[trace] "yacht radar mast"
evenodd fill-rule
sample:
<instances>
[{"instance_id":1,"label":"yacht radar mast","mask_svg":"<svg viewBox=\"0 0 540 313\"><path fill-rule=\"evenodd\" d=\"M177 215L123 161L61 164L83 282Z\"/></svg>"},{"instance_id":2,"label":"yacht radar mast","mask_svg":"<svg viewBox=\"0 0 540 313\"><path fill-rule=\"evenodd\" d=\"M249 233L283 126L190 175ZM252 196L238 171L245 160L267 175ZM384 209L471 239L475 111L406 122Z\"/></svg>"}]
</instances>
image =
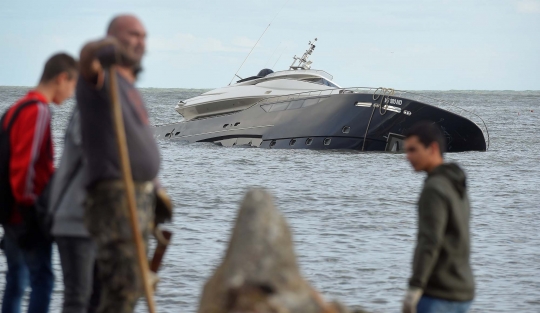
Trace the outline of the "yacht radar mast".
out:
<instances>
[{"instance_id":1,"label":"yacht radar mast","mask_svg":"<svg viewBox=\"0 0 540 313\"><path fill-rule=\"evenodd\" d=\"M309 47L303 55L302 57L297 57L296 54L293 58L294 60L291 66L290 65L290 70L296 70L300 69L309 70L311 67L312 61L308 61L309 56L312 54L316 46L315 45L316 40L317 42L317 38L315 38L313 42L309 41ZM296 66L297 61L300 62Z\"/></svg>"}]
</instances>

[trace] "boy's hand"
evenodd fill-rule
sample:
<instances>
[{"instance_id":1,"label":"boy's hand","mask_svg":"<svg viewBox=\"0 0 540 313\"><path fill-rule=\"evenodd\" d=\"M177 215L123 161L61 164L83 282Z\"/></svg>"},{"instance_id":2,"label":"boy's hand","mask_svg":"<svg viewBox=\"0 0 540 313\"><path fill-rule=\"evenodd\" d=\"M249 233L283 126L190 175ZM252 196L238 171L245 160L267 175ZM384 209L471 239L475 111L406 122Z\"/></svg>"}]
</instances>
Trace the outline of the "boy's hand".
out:
<instances>
[{"instance_id":1,"label":"boy's hand","mask_svg":"<svg viewBox=\"0 0 540 313\"><path fill-rule=\"evenodd\" d=\"M115 65L130 67L136 65L137 62L131 57L129 55L118 40L112 37L107 37L100 40L87 43L81 51L80 58L80 73L87 81L97 86L102 84L103 69L109 68L110 66Z\"/></svg>"},{"instance_id":2,"label":"boy's hand","mask_svg":"<svg viewBox=\"0 0 540 313\"><path fill-rule=\"evenodd\" d=\"M407 290L405 297L403 301L402 309L402 313L416 313L417 311L417 306L420 299L423 293L423 290L419 288L411 287Z\"/></svg>"},{"instance_id":3,"label":"boy's hand","mask_svg":"<svg viewBox=\"0 0 540 313\"><path fill-rule=\"evenodd\" d=\"M113 65L117 65L129 67L135 65L136 61L131 57L116 38L112 37L107 37L97 43L98 47L96 53L96 57L100 63L103 68L108 68Z\"/></svg>"},{"instance_id":4,"label":"boy's hand","mask_svg":"<svg viewBox=\"0 0 540 313\"><path fill-rule=\"evenodd\" d=\"M155 191L156 197L155 221L156 225L161 223L170 222L172 219L173 210L173 206L172 202L170 198L166 192L162 187L157 187Z\"/></svg>"}]
</instances>

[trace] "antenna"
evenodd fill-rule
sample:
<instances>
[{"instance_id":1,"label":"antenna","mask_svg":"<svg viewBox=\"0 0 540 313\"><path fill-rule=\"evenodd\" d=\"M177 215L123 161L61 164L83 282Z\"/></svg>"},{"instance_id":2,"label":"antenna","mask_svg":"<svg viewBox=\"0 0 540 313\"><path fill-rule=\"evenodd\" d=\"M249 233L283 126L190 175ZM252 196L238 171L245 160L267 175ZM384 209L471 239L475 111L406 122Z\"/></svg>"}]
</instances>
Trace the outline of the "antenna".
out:
<instances>
[{"instance_id":1,"label":"antenna","mask_svg":"<svg viewBox=\"0 0 540 313\"><path fill-rule=\"evenodd\" d=\"M312 61L308 61L309 56L312 54L316 46L315 45L316 40L317 42L317 38L315 38L313 42L309 41L309 47L303 55L302 57L297 57L296 54L293 58L294 60L290 67L290 70L295 70L302 69L307 70L311 68ZM297 66L296 63L298 60L299 64Z\"/></svg>"},{"instance_id":2,"label":"antenna","mask_svg":"<svg viewBox=\"0 0 540 313\"><path fill-rule=\"evenodd\" d=\"M281 41L280 44L277 46L276 47L268 59L264 66L266 68L268 64L271 60L275 53L281 45L282 43Z\"/></svg>"},{"instance_id":3,"label":"antenna","mask_svg":"<svg viewBox=\"0 0 540 313\"><path fill-rule=\"evenodd\" d=\"M241 78L237 75L240 70L251 54L252 52L266 32L276 18L283 9L287 3L289 1L286 1L282 8L278 12L271 21L265 29L255 44L250 51L247 56L244 60L241 65L236 72L228 85L230 85L236 77L237 77Z\"/></svg>"},{"instance_id":4,"label":"antenna","mask_svg":"<svg viewBox=\"0 0 540 313\"><path fill-rule=\"evenodd\" d=\"M246 61L249 57L252 52L257 45L260 40L264 35L270 26L271 24L270 22L266 28L255 44L250 51L247 56L244 60L241 65L236 72L230 82L229 85L232 83L235 78L235 77L239 77L240 79L242 78L237 75L240 70L243 66Z\"/></svg>"},{"instance_id":5,"label":"antenna","mask_svg":"<svg viewBox=\"0 0 540 313\"><path fill-rule=\"evenodd\" d=\"M283 50L282 52L274 64L271 69L273 70L276 65L280 59L282 55L283 55L285 51L288 47L287 45Z\"/></svg>"}]
</instances>

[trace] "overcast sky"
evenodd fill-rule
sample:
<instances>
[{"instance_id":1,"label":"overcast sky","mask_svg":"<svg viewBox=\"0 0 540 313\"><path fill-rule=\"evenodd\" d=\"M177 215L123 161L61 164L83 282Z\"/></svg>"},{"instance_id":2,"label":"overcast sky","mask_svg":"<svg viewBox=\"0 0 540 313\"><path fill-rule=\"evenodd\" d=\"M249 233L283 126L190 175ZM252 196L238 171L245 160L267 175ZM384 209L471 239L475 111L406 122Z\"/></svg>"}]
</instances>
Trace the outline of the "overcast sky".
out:
<instances>
[{"instance_id":1,"label":"overcast sky","mask_svg":"<svg viewBox=\"0 0 540 313\"><path fill-rule=\"evenodd\" d=\"M227 85L249 51L270 22L276 18L238 75L244 77L253 75L266 66L279 71L288 68L294 55L301 55L307 47L308 41L318 37L317 46L311 58L314 69L322 69L332 74L335 82L343 86L380 86L414 90L482 89L487 90L540 90L540 0L336 0L328 1L310 0L230 0L226 1L184 0L95 0L91 1L53 0L46 1L0 0L0 85L29 86L36 84L46 57L63 50L76 55L85 41L103 36L107 23L115 14L127 12L137 14L146 26L148 33L147 53L144 63L145 70L138 83L141 87L209 88Z\"/></svg>"}]
</instances>

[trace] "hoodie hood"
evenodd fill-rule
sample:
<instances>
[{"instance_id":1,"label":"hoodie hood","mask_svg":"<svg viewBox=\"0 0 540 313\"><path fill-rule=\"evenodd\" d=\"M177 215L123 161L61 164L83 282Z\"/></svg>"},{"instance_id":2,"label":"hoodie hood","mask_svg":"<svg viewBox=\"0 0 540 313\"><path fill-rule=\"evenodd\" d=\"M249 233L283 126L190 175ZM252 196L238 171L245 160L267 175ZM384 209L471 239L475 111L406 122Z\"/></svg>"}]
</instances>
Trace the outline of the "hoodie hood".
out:
<instances>
[{"instance_id":1,"label":"hoodie hood","mask_svg":"<svg viewBox=\"0 0 540 313\"><path fill-rule=\"evenodd\" d=\"M466 191L466 176L464 172L457 164L453 163L445 163L435 168L430 174L429 172L428 178L434 176L438 175L446 177L452 184L462 199Z\"/></svg>"}]
</instances>

